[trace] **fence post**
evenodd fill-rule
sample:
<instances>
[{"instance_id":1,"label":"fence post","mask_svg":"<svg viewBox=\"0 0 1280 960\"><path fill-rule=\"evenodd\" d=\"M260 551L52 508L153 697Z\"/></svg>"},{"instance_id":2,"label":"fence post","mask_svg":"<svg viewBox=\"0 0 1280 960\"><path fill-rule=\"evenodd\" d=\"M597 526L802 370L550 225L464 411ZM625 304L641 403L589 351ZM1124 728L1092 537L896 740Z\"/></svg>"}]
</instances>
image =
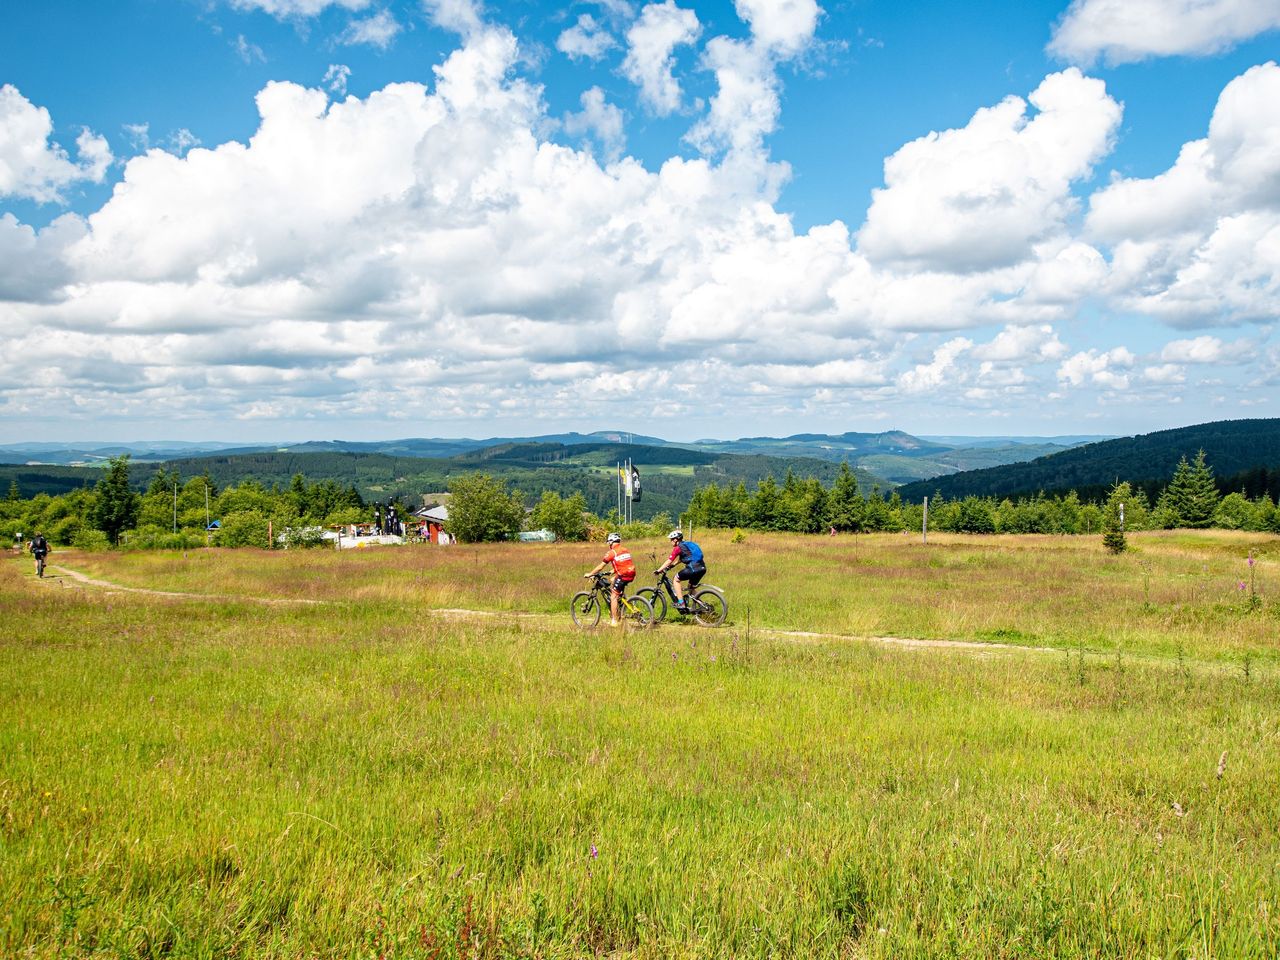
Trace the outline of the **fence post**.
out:
<instances>
[{"instance_id":1,"label":"fence post","mask_svg":"<svg viewBox=\"0 0 1280 960\"><path fill-rule=\"evenodd\" d=\"M928 520L928 497L926 496L923 500L922 540L923 543L927 544Z\"/></svg>"}]
</instances>

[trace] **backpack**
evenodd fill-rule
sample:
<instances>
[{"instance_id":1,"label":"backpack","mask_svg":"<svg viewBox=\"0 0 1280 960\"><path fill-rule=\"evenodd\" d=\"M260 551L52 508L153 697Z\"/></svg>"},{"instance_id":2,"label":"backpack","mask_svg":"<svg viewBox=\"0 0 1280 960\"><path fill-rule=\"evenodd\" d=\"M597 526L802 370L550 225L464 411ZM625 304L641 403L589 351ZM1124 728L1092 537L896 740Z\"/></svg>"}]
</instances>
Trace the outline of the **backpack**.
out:
<instances>
[{"instance_id":1,"label":"backpack","mask_svg":"<svg viewBox=\"0 0 1280 960\"><path fill-rule=\"evenodd\" d=\"M703 551L697 543L688 540L682 542L681 559L685 565L691 567L695 567L704 565L704 558Z\"/></svg>"}]
</instances>

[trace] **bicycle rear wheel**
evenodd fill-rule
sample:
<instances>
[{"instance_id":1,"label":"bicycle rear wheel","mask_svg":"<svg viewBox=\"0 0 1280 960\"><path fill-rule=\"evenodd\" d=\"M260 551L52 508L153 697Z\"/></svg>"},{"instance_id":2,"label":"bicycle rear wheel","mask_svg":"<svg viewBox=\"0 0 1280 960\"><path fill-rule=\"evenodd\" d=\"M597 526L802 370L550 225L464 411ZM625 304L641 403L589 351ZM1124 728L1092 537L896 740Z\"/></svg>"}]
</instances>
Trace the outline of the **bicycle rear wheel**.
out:
<instances>
[{"instance_id":1,"label":"bicycle rear wheel","mask_svg":"<svg viewBox=\"0 0 1280 960\"><path fill-rule=\"evenodd\" d=\"M720 626L727 618L727 602L724 596L716 587L705 587L697 590L692 597L691 611L697 623L703 626Z\"/></svg>"},{"instance_id":2,"label":"bicycle rear wheel","mask_svg":"<svg viewBox=\"0 0 1280 960\"><path fill-rule=\"evenodd\" d=\"M636 592L636 596L647 600L652 608L654 622L665 622L667 611L666 597L657 588L644 588Z\"/></svg>"},{"instance_id":3,"label":"bicycle rear wheel","mask_svg":"<svg viewBox=\"0 0 1280 960\"><path fill-rule=\"evenodd\" d=\"M630 609L623 612L623 617L634 626L644 629L652 626L654 619L654 612L652 606L647 599L637 595L629 598Z\"/></svg>"},{"instance_id":4,"label":"bicycle rear wheel","mask_svg":"<svg viewBox=\"0 0 1280 960\"><path fill-rule=\"evenodd\" d=\"M571 602L571 615L575 624L581 629L590 629L597 625L601 617L601 610L600 605L597 601L595 591L581 591L574 595Z\"/></svg>"}]
</instances>

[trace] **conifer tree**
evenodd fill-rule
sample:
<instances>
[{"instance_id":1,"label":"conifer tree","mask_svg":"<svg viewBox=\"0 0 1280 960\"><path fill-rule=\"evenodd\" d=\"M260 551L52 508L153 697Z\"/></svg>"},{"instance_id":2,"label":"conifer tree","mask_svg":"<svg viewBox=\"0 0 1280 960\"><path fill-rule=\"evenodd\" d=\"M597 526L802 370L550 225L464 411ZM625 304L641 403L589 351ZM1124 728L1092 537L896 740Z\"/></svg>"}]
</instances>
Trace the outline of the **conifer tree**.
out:
<instances>
[{"instance_id":1,"label":"conifer tree","mask_svg":"<svg viewBox=\"0 0 1280 960\"><path fill-rule=\"evenodd\" d=\"M1205 461L1205 453L1201 449L1192 465L1183 456L1167 489L1167 501L1170 512L1176 519L1177 526L1192 528L1204 528L1210 526L1220 498L1212 470Z\"/></svg>"},{"instance_id":2,"label":"conifer tree","mask_svg":"<svg viewBox=\"0 0 1280 960\"><path fill-rule=\"evenodd\" d=\"M117 543L122 532L133 527L136 523L139 509L140 497L129 487L129 454L110 459L105 475L96 483L93 519L96 527L105 533L112 543Z\"/></svg>"},{"instance_id":3,"label":"conifer tree","mask_svg":"<svg viewBox=\"0 0 1280 960\"><path fill-rule=\"evenodd\" d=\"M1123 504L1132 497L1132 490L1129 484L1125 482L1116 485L1109 495L1103 511L1102 523L1103 537L1103 544L1112 554L1118 554L1127 550L1127 544L1122 517Z\"/></svg>"}]
</instances>

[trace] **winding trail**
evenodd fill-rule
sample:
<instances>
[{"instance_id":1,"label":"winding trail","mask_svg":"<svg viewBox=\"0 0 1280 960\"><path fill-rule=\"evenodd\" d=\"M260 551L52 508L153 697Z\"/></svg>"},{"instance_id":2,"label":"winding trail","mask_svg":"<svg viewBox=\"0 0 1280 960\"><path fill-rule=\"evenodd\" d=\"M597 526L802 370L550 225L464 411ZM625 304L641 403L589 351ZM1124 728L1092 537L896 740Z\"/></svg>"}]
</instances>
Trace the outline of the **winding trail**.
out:
<instances>
[{"instance_id":1,"label":"winding trail","mask_svg":"<svg viewBox=\"0 0 1280 960\"><path fill-rule=\"evenodd\" d=\"M858 642L912 649L948 649L986 654L1006 652L1063 653L1061 648L956 640L843 634L754 627L750 632L761 637L775 638L800 643L834 641ZM298 604L316 606L333 604L339 601L296 598L269 598L246 595L197 593L128 586L94 578L68 567L50 565L47 569L58 571L79 586L97 588L110 593L130 593L177 600L232 601L279 605ZM563 618L555 614L483 610L463 608L426 608L423 612L432 616L451 619L491 619L495 618L544 621L559 624Z\"/></svg>"}]
</instances>

